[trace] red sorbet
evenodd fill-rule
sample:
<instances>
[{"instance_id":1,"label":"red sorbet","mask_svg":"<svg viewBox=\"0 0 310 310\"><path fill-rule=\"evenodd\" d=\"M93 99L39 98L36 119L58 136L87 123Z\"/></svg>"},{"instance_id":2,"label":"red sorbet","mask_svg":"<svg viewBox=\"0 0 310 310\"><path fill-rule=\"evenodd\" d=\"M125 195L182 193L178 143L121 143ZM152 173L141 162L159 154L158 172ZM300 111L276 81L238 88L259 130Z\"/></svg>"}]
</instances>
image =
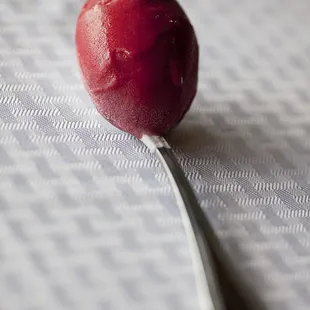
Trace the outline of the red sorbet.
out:
<instances>
[{"instance_id":1,"label":"red sorbet","mask_svg":"<svg viewBox=\"0 0 310 310\"><path fill-rule=\"evenodd\" d=\"M198 73L198 44L193 28L184 12L177 2L173 0L89 0L84 5L78 19L76 33L76 42L78 58L85 85L100 114L118 128L139 138L143 135L164 135L181 120L189 108L196 93Z\"/></svg>"}]
</instances>

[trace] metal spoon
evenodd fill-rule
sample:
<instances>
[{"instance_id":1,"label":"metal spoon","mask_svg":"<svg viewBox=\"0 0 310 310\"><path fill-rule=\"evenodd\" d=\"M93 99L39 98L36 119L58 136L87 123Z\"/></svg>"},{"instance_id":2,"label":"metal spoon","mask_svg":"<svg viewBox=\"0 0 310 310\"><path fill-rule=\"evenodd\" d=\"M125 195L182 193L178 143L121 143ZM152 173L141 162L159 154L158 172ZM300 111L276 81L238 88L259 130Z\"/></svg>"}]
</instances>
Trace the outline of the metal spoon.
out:
<instances>
[{"instance_id":1,"label":"metal spoon","mask_svg":"<svg viewBox=\"0 0 310 310\"><path fill-rule=\"evenodd\" d=\"M206 242L208 239L212 243L218 243L211 225L206 217L197 200L191 187L171 150L170 146L163 137L155 136L143 136L141 140L157 157L161 163L168 177L174 192L180 211L183 223L189 243L193 267L194 267L196 283L201 310L224 310L225 308L223 296L220 288L213 258L211 254L210 243L207 246Z\"/></svg>"}]
</instances>

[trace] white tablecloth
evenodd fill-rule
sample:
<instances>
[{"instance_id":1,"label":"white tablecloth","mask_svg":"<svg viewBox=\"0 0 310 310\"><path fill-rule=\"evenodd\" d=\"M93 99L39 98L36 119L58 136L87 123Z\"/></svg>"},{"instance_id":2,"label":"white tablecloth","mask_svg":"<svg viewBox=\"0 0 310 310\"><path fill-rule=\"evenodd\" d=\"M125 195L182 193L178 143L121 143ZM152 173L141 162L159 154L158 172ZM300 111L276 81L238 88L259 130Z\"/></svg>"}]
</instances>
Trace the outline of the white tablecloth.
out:
<instances>
[{"instance_id":1,"label":"white tablecloth","mask_svg":"<svg viewBox=\"0 0 310 310\"><path fill-rule=\"evenodd\" d=\"M198 310L198 304L188 247L177 206L167 179L157 161L140 142L112 127L97 114L82 86L75 57L74 36L76 19L82 0L2 0L0 4L0 310L159 310ZM241 281L250 289L261 303L260 309L281 310L289 309L308 310L310 302L310 176L309 172L310 154L310 2L306 0L219 0L208 2L204 0L182 0L183 4L196 28L201 48L201 64L199 92L192 108L180 126L170 135L169 139L207 215L211 220L223 244L231 252L233 265L239 269Z\"/></svg>"}]
</instances>

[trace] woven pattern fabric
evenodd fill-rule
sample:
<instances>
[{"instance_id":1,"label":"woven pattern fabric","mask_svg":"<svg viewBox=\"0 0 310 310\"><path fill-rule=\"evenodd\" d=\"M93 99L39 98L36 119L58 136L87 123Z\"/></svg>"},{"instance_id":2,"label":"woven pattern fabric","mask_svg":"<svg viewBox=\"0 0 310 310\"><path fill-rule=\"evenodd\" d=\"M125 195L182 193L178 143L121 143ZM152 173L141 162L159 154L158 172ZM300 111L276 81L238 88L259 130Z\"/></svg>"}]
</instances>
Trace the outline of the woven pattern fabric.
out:
<instances>
[{"instance_id":1,"label":"woven pattern fabric","mask_svg":"<svg viewBox=\"0 0 310 310\"><path fill-rule=\"evenodd\" d=\"M0 310L62 310L66 309L119 310L198 310L198 304L188 247L177 207L167 179L157 161L140 142L114 128L98 115L82 86L75 57L74 36L76 19L82 0L3 0L0 4ZM192 108L184 120L168 139L224 245L231 252L231 263L239 269L241 278L261 302L261 306L271 310L308 309L310 301L310 176L309 172L310 154L310 45L309 26L310 2L305 0L288 1L278 0L219 0L208 3L204 0L184 1L180 2L185 7L197 31L201 49L200 79L199 92Z\"/></svg>"}]
</instances>

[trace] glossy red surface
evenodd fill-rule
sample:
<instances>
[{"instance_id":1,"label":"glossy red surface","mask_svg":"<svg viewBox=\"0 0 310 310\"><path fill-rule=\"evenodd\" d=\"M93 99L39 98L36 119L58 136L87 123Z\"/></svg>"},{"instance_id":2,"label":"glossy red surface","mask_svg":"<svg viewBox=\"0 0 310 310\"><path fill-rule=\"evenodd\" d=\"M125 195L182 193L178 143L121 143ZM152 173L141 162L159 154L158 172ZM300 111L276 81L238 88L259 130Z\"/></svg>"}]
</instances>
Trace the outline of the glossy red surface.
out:
<instances>
[{"instance_id":1,"label":"glossy red surface","mask_svg":"<svg viewBox=\"0 0 310 310\"><path fill-rule=\"evenodd\" d=\"M89 0L82 9L77 23L76 36L77 55L85 85L99 112L115 126L140 138L143 134L152 135L163 135L180 121L189 107L196 93L198 69L198 47L193 28L184 12L175 0Z\"/></svg>"}]
</instances>

